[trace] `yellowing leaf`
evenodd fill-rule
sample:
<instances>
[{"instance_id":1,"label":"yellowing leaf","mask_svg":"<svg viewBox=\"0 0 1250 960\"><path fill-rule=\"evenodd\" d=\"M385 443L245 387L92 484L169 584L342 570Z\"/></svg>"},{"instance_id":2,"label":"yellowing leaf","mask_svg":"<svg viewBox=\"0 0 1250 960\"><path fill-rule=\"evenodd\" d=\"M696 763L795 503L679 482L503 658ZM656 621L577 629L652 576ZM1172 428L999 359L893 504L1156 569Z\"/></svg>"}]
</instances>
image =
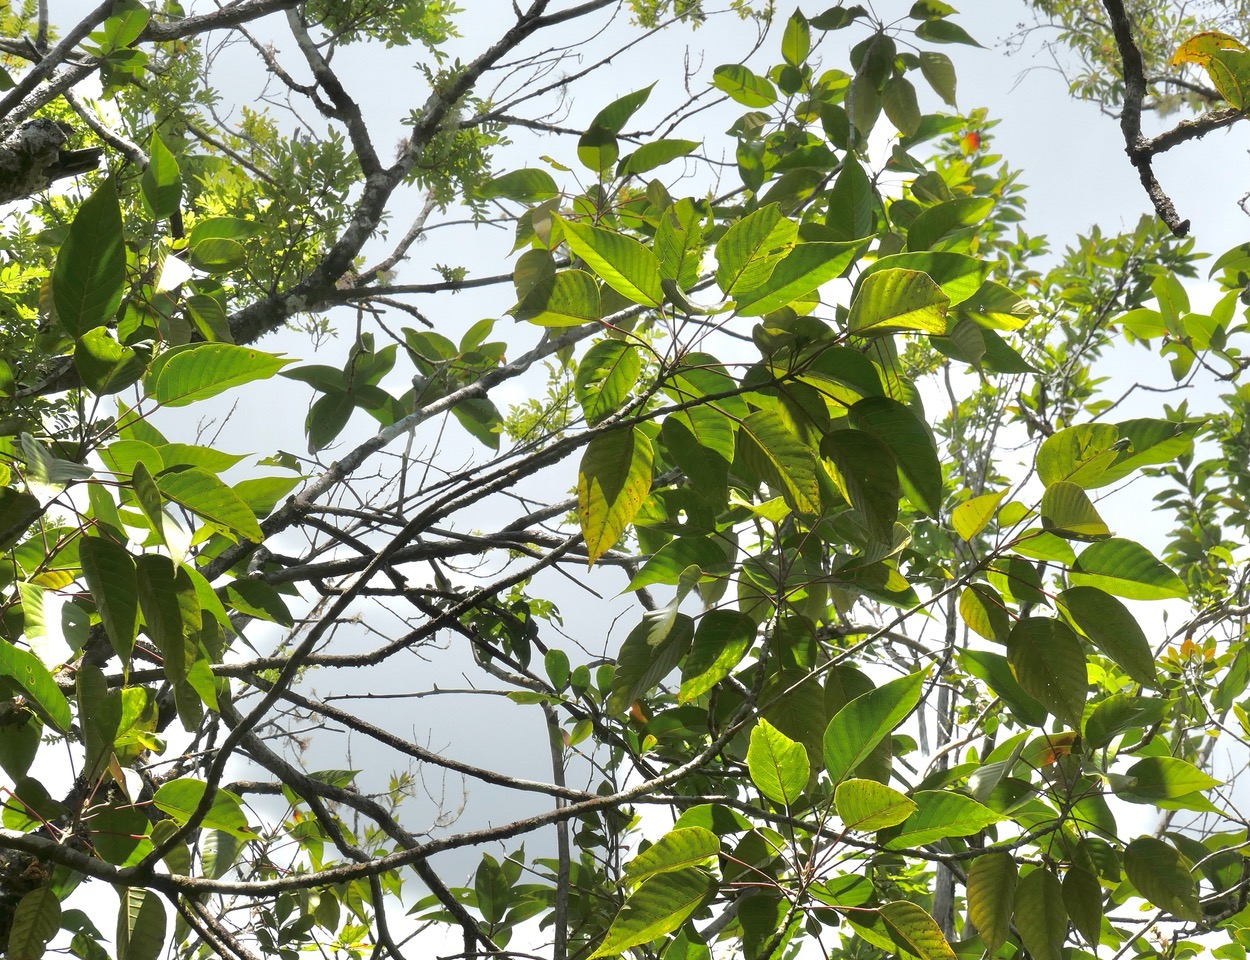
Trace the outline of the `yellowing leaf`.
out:
<instances>
[{"instance_id":1,"label":"yellowing leaf","mask_svg":"<svg viewBox=\"0 0 1250 960\"><path fill-rule=\"evenodd\" d=\"M578 512L588 551L588 563L591 564L616 543L641 506L649 491L652 477L653 450L650 441L637 428L624 428L606 432L595 437L586 448L578 474Z\"/></svg>"},{"instance_id":2,"label":"yellowing leaf","mask_svg":"<svg viewBox=\"0 0 1250 960\"><path fill-rule=\"evenodd\" d=\"M1189 38L1180 44L1170 61L1173 67L1188 62L1205 66L1216 51L1224 49L1246 50L1245 44L1229 34L1218 31L1204 31Z\"/></svg>"}]
</instances>

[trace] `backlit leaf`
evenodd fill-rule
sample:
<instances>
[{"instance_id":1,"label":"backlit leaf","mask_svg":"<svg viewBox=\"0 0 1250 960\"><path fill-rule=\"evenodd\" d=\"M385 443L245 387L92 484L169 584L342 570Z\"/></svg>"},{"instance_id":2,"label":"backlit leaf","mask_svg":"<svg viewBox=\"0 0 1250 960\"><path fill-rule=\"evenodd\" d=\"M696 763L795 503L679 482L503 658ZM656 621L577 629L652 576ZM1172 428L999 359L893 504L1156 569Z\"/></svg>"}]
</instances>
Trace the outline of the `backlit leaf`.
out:
<instances>
[{"instance_id":1,"label":"backlit leaf","mask_svg":"<svg viewBox=\"0 0 1250 960\"><path fill-rule=\"evenodd\" d=\"M578 475L578 511L588 551L588 560L591 564L618 541L649 492L652 478L652 448L650 442L642 432L633 427L611 430L596 436L585 448Z\"/></svg>"},{"instance_id":2,"label":"backlit leaf","mask_svg":"<svg viewBox=\"0 0 1250 960\"><path fill-rule=\"evenodd\" d=\"M1145 836L1134 840L1124 849L1124 871L1142 896L1155 906L1166 911L1181 920L1198 921L1202 916L1197 884L1192 874L1192 866L1173 846L1158 838Z\"/></svg>"},{"instance_id":3,"label":"backlit leaf","mask_svg":"<svg viewBox=\"0 0 1250 960\"><path fill-rule=\"evenodd\" d=\"M57 256L52 277L52 293L59 322L71 336L78 337L95 328L107 324L117 312L124 291L126 259L119 201L113 180L109 177L80 206Z\"/></svg>"},{"instance_id":4,"label":"backlit leaf","mask_svg":"<svg viewBox=\"0 0 1250 960\"><path fill-rule=\"evenodd\" d=\"M830 720L823 736L823 745L825 764L834 785L847 778L872 752L879 743L901 724L918 702L926 674L922 671L889 682L850 701Z\"/></svg>"},{"instance_id":5,"label":"backlit leaf","mask_svg":"<svg viewBox=\"0 0 1250 960\"><path fill-rule=\"evenodd\" d=\"M1044 868L1036 868L1020 880L1016 889L1013 916L1022 943L1035 960L1062 960L1062 949L1068 932L1068 916L1064 905L1062 886L1058 878Z\"/></svg>"},{"instance_id":6,"label":"backlit leaf","mask_svg":"<svg viewBox=\"0 0 1250 960\"><path fill-rule=\"evenodd\" d=\"M1014 858L1007 852L985 854L976 858L968 869L966 885L969 917L991 954L1005 942L1009 934L1018 872Z\"/></svg>"},{"instance_id":7,"label":"backlit leaf","mask_svg":"<svg viewBox=\"0 0 1250 960\"><path fill-rule=\"evenodd\" d=\"M790 806L796 801L807 784L810 768L806 751L802 744L791 740L764 719L760 719L752 730L747 755L748 768L752 781L764 796L776 803Z\"/></svg>"},{"instance_id":8,"label":"backlit leaf","mask_svg":"<svg viewBox=\"0 0 1250 960\"><path fill-rule=\"evenodd\" d=\"M1018 620L1011 630L1007 642L1008 658L1013 671L1025 691L1048 709L1052 714L1073 727L1079 727L1087 695L1088 683L1085 657L1078 638L1064 622L1050 618L1031 617Z\"/></svg>"},{"instance_id":9,"label":"backlit leaf","mask_svg":"<svg viewBox=\"0 0 1250 960\"><path fill-rule=\"evenodd\" d=\"M660 266L655 254L636 240L617 232L573 221L561 220L570 249L612 288L629 300L649 306L659 306L665 298L660 283Z\"/></svg>"},{"instance_id":10,"label":"backlit leaf","mask_svg":"<svg viewBox=\"0 0 1250 960\"><path fill-rule=\"evenodd\" d=\"M1095 587L1117 596L1138 600L1154 600L1186 597L1188 591L1185 585L1174 572L1138 543L1122 538L1113 538L1092 544L1084 549L1071 569L1070 580L1074 585Z\"/></svg>"},{"instance_id":11,"label":"backlit leaf","mask_svg":"<svg viewBox=\"0 0 1250 960\"><path fill-rule=\"evenodd\" d=\"M630 895L613 921L604 939L588 959L617 955L629 948L647 943L678 928L716 888L716 882L707 872L695 867L657 874L647 879Z\"/></svg>"},{"instance_id":12,"label":"backlit leaf","mask_svg":"<svg viewBox=\"0 0 1250 960\"><path fill-rule=\"evenodd\" d=\"M850 779L843 781L837 786L834 799L838 815L849 829L867 832L894 826L906 820L916 809L915 802L892 788L872 780Z\"/></svg>"}]
</instances>

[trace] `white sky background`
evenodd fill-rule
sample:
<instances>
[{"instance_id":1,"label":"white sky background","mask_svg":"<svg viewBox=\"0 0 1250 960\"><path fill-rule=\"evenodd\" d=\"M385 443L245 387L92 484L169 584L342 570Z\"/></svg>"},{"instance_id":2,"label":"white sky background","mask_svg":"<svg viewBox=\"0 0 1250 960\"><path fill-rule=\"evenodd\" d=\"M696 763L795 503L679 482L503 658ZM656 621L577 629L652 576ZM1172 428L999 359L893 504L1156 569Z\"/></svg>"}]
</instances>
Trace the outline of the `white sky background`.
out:
<instances>
[{"instance_id":1,"label":"white sky background","mask_svg":"<svg viewBox=\"0 0 1250 960\"><path fill-rule=\"evenodd\" d=\"M1126 156L1118 122L1091 105L1072 102L1041 41L1049 32L1035 33L1015 56L1008 56L1001 40L1032 15L1023 3L968 0L956 20L989 49L941 46L955 63L961 110L984 106L998 120L993 146L1029 184L1026 230L1048 236L1059 251L1092 223L1111 233L1131 228L1151 207ZM721 15L696 32L677 26L580 82L557 122L577 129L612 99L658 80L650 101L634 120L647 128L666 114L681 93L682 65L687 49L703 83L717 64L741 61L755 41L755 27ZM503 772L541 779L551 775L540 711L481 696L383 702L375 707L379 720L402 712L418 742ZM1217 255L1248 238L1250 224L1235 204L1250 186L1248 125L1240 124L1157 158L1155 171L1183 217L1191 219L1199 248ZM426 54L419 46L382 51L374 45L341 50L334 61L349 92L363 105L383 158L404 133L401 120L424 99L424 82L412 64ZM436 230L398 269L399 282L434 282L433 264L466 265L472 277L510 271L511 230ZM275 379L269 415L240 414L226 424L217 444L232 452L304 451L303 421L310 392L302 385ZM532 346L542 333L502 315L512 302L510 287L430 298L428 312L437 330L453 340L484 316L500 316L493 338L511 342L510 357ZM536 588L560 605L568 633L592 650L604 647L612 617L626 614L611 633L614 644L636 623L636 606L626 597L602 603L551 573ZM464 36L450 51L467 62L489 43L513 14L507 0L461 0L468 12L458 18ZM214 78L227 101L252 104L266 78L251 49L240 46L224 53ZM502 808L497 791L472 782L461 829L546 808L546 799L511 795ZM352 315L342 310L332 317L341 333L315 357L305 336L285 333L267 337L259 346L315 362L341 365L352 340ZM500 153L497 170L540 165L539 154L550 154L577 170L574 138L531 137L518 130L516 146ZM462 686L466 659L459 654L427 660L411 657L412 678L397 676L395 690ZM1113 529L1150 544L1142 519L1150 495L1130 491L1099 507ZM732 144L720 134L743 110L731 103L673 135L706 138L711 155L723 148L732 163ZM827 66L844 67L848 47L866 36L862 27L826 34L822 54ZM343 737L323 737L312 745L312 767L348 767ZM452 420L440 456L454 463L484 454ZM259 34L272 36L285 63L302 80L307 75L280 17ZM421 203L418 192L409 188L392 209L391 236L401 237ZM1124 384L1141 378L1148 353L1128 348L1110 364ZM157 421L167 433L190 442L205 406ZM776 61L781 28L792 8L782 3L772 35L750 64L761 72ZM359 683L350 670L313 675L310 688L344 694ZM587 577L585 582L610 599L625 585L620 573L610 570ZM57 0L52 17L63 28L84 13L94 2ZM369 434L374 421L358 412L336 450L344 451ZM379 767L362 748L349 761L383 785L392 760ZM513 400L543 389L543 371L510 385ZM888 0L874 5L881 16L904 17L912 0ZM444 872L452 881L472 869L479 852L469 851ZM514 506L483 504L482 526L515 513ZM386 383L396 394L404 392L409 371L401 352L396 374ZM923 110L945 109L923 83L916 82ZM413 454L436 441L437 423L418 432ZM1152 381L1170 385L1166 363L1154 358ZM590 31L580 23L567 32L567 42L581 45ZM448 803L460 805L461 784L448 779ZM629 28L621 17L611 26L608 38L618 38ZM592 51L607 48L600 39L578 48L590 60ZM365 251L370 262L389 251L376 242ZM303 104L300 112L320 130L325 123ZM812 16L832 4L822 1L802 6ZM1159 409L1134 407L1124 417L1149 415ZM707 183L690 182L689 193L703 193ZM572 188L570 177L553 171L557 181ZM560 492L539 488L539 495L552 499ZM248 632L259 647L265 631ZM411 318L392 317L395 326L411 324ZM1162 633L1143 623L1153 642ZM1121 391L1109 383L1105 392L1114 398ZM323 453L327 463L339 455L332 449ZM374 643L359 636L357 649ZM673 165L657 172L671 178Z\"/></svg>"}]
</instances>

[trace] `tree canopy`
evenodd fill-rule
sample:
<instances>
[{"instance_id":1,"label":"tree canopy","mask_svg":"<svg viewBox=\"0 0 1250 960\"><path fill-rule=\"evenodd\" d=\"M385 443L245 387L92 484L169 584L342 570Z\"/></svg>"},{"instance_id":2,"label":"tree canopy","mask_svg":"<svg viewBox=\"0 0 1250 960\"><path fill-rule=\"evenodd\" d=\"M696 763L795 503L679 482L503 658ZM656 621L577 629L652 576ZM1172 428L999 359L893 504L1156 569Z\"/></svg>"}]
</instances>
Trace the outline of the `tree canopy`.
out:
<instances>
[{"instance_id":1,"label":"tree canopy","mask_svg":"<svg viewBox=\"0 0 1250 960\"><path fill-rule=\"evenodd\" d=\"M877 958L1245 957L1250 937L1250 821L1241 807L1250 723L1246 537L1250 537L1250 392L1243 380L1250 242L1208 258L1153 161L1243 120L1250 96L1243 6L1040 0L1020 5L1055 37L1073 94L1099 102L1124 134L1123 178L1141 181L1150 212L1130 231L1031 235L1016 159L994 153L994 121L958 83L959 54L978 45L978 20L936 0L790 11L744 0L547 0L457 8L448 0L105 1L66 20L45 0L5 0L0 13L0 429L0 943L9 958L402 957ZM655 77L617 66L672 42ZM732 22L744 46L731 54L700 39ZM1155 356L1167 361L1163 383L1141 372Z\"/></svg>"}]
</instances>

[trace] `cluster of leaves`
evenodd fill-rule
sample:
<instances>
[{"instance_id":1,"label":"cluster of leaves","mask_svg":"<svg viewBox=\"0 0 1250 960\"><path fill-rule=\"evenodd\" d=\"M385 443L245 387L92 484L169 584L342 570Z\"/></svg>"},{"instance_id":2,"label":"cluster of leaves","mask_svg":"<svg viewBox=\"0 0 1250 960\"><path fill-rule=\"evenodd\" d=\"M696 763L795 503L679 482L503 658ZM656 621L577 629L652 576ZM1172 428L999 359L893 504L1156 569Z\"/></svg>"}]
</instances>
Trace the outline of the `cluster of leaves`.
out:
<instances>
[{"instance_id":1,"label":"cluster of leaves","mask_svg":"<svg viewBox=\"0 0 1250 960\"><path fill-rule=\"evenodd\" d=\"M1175 957L1199 952L1190 934L1224 931L1223 956L1240 960L1247 928L1246 823L1209 769L1215 743L1250 740L1236 551L1215 524L1245 527L1244 475L1196 452L1199 438L1243 449L1244 246L1211 267L1226 292L1207 315L1190 309L1193 249L1146 223L1126 237L1082 237L1044 274L1034 267L1046 245L1015 229L1024 207L1014 175L989 149L991 122L923 111L921 88L954 105L955 65L936 45L975 43L945 3L925 0L888 25L859 5L786 20L775 67L717 66L708 85L745 109L730 130L739 185L719 195L679 196L668 164L698 162L699 140L625 135L650 104L651 86L612 101L577 136L587 186L558 162L484 176L500 128L462 101L411 146L395 180L418 179L429 150L464 160L460 180L426 181L432 207L457 183L471 209L517 209L508 340L485 318L459 334L382 322L402 285L310 284L373 199L352 200L369 146L339 97L347 138L289 136L257 113L212 157L149 117L141 166L118 160L81 201L48 200L42 234L24 217L6 226L5 251L47 251L1 278L22 356L0 370L0 550L0 766L6 772L0 866L8 956L37 958L62 930L77 957L105 957L107 937L65 900L85 878L120 888L116 951L154 958L168 939L190 954L399 953L392 920L410 868L428 891L407 913L461 928L467 945L498 951L537 925L557 956L782 957L809 938L834 957L998 955L1060 960L1068 948L1153 956L1148 927L1166 920ZM450 635L514 704L540 714L552 748L552 783L517 778L430 750L300 683L315 667L354 668L384 691L396 657ZM308 770L261 736L296 741L298 710L343 727L400 757L552 801L547 812L458 833L405 824L406 774L375 791L361 770ZM329 465L275 454L239 482L222 478L243 456L165 437L157 416L281 374L314 390L304 429L312 456L343 438L356 409L377 421L376 432ZM1132 416L1098 394L1100 359L1126 341L1163 353L1178 384L1211 373L1235 390L1222 417ZM567 563L624 569L640 605L624 641L598 650L566 643L538 574ZM233 341L258 302L305 296L301 310L354 301L357 330L344 365L304 364ZM334 42L445 38L447 4L308 5ZM84 45L130 118L140 118L146 8L123 4ZM480 451L468 467L429 456L420 480L403 467L379 493L358 470L387 444L446 413ZM1162 556L1104 521L1101 494L1155 473L1178 483L1158 498L1181 526ZM369 596L412 608L404 632L359 655L330 648L332 633ZM484 851L470 887L446 882L428 858L551 829L556 854ZM501 411L495 387L554 357L551 410ZM1142 629L1135 605L1191 598L1206 608L1175 638ZM1208 817L1200 828L1142 832L1134 810L1159 807ZM277 651L245 660L240 630L254 620L285 632ZM522 513L491 532L480 505L496 493L517 500ZM816 60L845 29L861 31L844 71ZM73 786L53 798L48 758L69 745ZM532 479L576 495L535 506L519 485ZM642 805L667 811L663 829L639 840ZM457 588L440 564L472 560L474 583ZM459 64L432 79L436 99L469 76ZM296 556L278 551L277 536L296 528L309 542ZM273 779L224 780L239 758ZM69 390L61 425L37 403ZM874 171L868 146L887 134L890 158ZM543 339L517 359L512 342L537 327ZM1023 472L1004 461L1015 444L1029 451ZM248 796L282 797L276 816Z\"/></svg>"}]
</instances>

